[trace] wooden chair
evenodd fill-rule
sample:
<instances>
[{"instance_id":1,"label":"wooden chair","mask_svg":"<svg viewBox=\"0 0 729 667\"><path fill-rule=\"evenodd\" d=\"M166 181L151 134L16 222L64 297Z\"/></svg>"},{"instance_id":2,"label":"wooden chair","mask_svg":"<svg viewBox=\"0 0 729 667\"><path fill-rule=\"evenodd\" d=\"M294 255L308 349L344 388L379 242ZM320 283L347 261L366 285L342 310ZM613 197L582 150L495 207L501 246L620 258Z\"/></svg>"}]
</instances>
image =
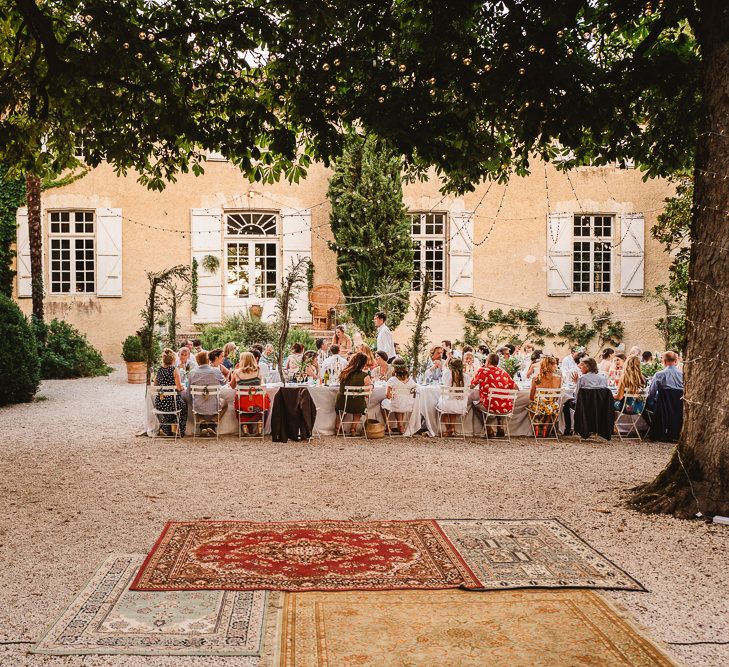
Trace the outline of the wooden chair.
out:
<instances>
[{"instance_id":1,"label":"wooden chair","mask_svg":"<svg viewBox=\"0 0 729 667\"><path fill-rule=\"evenodd\" d=\"M329 284L323 284L315 287L309 292L309 300L312 307L312 326L314 330L328 331L333 327L335 310L342 300L342 293L338 286Z\"/></svg>"}]
</instances>

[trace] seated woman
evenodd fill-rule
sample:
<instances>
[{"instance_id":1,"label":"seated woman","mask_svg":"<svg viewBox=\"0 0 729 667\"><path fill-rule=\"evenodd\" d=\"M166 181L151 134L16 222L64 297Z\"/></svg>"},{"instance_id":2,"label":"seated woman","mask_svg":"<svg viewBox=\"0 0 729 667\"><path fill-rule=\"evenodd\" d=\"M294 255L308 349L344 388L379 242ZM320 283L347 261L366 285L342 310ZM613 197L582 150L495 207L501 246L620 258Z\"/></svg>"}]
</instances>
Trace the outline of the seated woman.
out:
<instances>
[{"instance_id":1,"label":"seated woman","mask_svg":"<svg viewBox=\"0 0 729 667\"><path fill-rule=\"evenodd\" d=\"M233 370L235 366L233 359L237 352L237 345L233 342L229 342L224 345L223 351L223 356L222 365L229 371Z\"/></svg>"},{"instance_id":2,"label":"seated woman","mask_svg":"<svg viewBox=\"0 0 729 667\"><path fill-rule=\"evenodd\" d=\"M542 357L537 372L532 379L530 393L530 402L527 409L531 413L535 415L535 422L546 424L542 427L535 426L535 435L543 437L548 437L550 429L547 425L553 423L560 410L560 397L546 397L536 401L537 389L560 389L562 384L562 377L558 369L558 360L550 354Z\"/></svg>"},{"instance_id":3,"label":"seated woman","mask_svg":"<svg viewBox=\"0 0 729 667\"><path fill-rule=\"evenodd\" d=\"M366 355L367 359L367 363L365 366L365 370L370 373L377 365L375 360L375 356L371 348L365 343L361 343L357 348L357 352L360 352Z\"/></svg>"},{"instance_id":4,"label":"seated woman","mask_svg":"<svg viewBox=\"0 0 729 667\"><path fill-rule=\"evenodd\" d=\"M541 360L543 355L543 353L541 349L538 350L534 350L531 355L529 361L528 369L525 376L527 380L534 377L538 374Z\"/></svg>"},{"instance_id":5,"label":"seated woman","mask_svg":"<svg viewBox=\"0 0 729 667\"><path fill-rule=\"evenodd\" d=\"M608 376L612 384L617 385L623 375L626 358L625 354L619 353L614 355L610 369L608 373Z\"/></svg>"},{"instance_id":6,"label":"seated woman","mask_svg":"<svg viewBox=\"0 0 729 667\"><path fill-rule=\"evenodd\" d=\"M393 362L393 375L387 381L386 398L382 401L381 406L384 411L395 417L398 429L394 432L404 433L404 415L413 411L414 403L414 397L413 392L416 385L415 381L410 377L406 362L398 357Z\"/></svg>"},{"instance_id":7,"label":"seated woman","mask_svg":"<svg viewBox=\"0 0 729 667\"><path fill-rule=\"evenodd\" d=\"M639 356L630 356L626 362L624 372L618 383L617 390L615 394L615 408L616 412L620 412L625 405L624 413L634 415L642 413L645 405L645 398L625 398L625 394L637 394L644 395L646 385L646 381L641 371L641 365Z\"/></svg>"},{"instance_id":8,"label":"seated woman","mask_svg":"<svg viewBox=\"0 0 729 667\"><path fill-rule=\"evenodd\" d=\"M178 349L176 367L179 372L181 380L184 383L190 371L197 367L197 364L191 356L191 348L184 346Z\"/></svg>"},{"instance_id":9,"label":"seated woman","mask_svg":"<svg viewBox=\"0 0 729 667\"><path fill-rule=\"evenodd\" d=\"M292 378L303 370L301 366L302 366L304 347L302 344L297 342L292 345L291 353L286 360L283 369L284 373L288 378Z\"/></svg>"},{"instance_id":10,"label":"seated woman","mask_svg":"<svg viewBox=\"0 0 729 667\"><path fill-rule=\"evenodd\" d=\"M371 379L365 369L367 362L367 355L357 351L351 358L348 364L340 373L340 385L335 404L336 416L335 434L339 432L341 421L340 413L345 410L345 387L363 387L372 385ZM354 417L350 430L351 436L355 434L362 415L366 414L367 408L367 396L359 396L346 398L346 411Z\"/></svg>"},{"instance_id":11,"label":"seated woman","mask_svg":"<svg viewBox=\"0 0 729 667\"><path fill-rule=\"evenodd\" d=\"M441 396L438 401L437 408L442 414L442 421L445 426L445 433L446 437L452 437L456 435L456 420L458 415L462 415L466 413L468 409L468 394L465 392L463 398L449 397ZM441 382L442 387L464 387L464 381L463 364L461 360L456 358L451 358L448 362L447 367L443 372Z\"/></svg>"},{"instance_id":12,"label":"seated woman","mask_svg":"<svg viewBox=\"0 0 729 667\"><path fill-rule=\"evenodd\" d=\"M476 374L476 373L481 366L480 362L476 358L472 349L466 350L464 347L463 362L463 371L465 384L469 386Z\"/></svg>"},{"instance_id":13,"label":"seated woman","mask_svg":"<svg viewBox=\"0 0 729 667\"><path fill-rule=\"evenodd\" d=\"M575 409L578 394L581 389L585 389L608 388L608 381L607 377L599 372L597 362L593 358L585 356L580 359L579 366L579 372L576 371L572 373L572 379L576 385L575 390L575 397L564 401L562 408L565 422L565 430L563 435L570 436L573 434L572 427L572 416L571 411Z\"/></svg>"},{"instance_id":14,"label":"seated woman","mask_svg":"<svg viewBox=\"0 0 729 667\"><path fill-rule=\"evenodd\" d=\"M235 404L236 413L242 425L242 430L250 435L256 434L260 435L263 424L265 424L266 414L271 404L268 396L240 394L236 393ZM230 383L233 388L244 386L258 387L264 385L259 375L259 369L254 355L248 351L241 355L238 365L232 373Z\"/></svg>"},{"instance_id":15,"label":"seated woman","mask_svg":"<svg viewBox=\"0 0 729 667\"><path fill-rule=\"evenodd\" d=\"M429 357L430 357L424 378L426 384L440 384L442 377L444 368L443 355L443 346L435 346L430 350Z\"/></svg>"},{"instance_id":16,"label":"seated woman","mask_svg":"<svg viewBox=\"0 0 729 667\"><path fill-rule=\"evenodd\" d=\"M607 375L610 371L615 353L612 348L605 348L601 354L601 359L598 365L598 371Z\"/></svg>"},{"instance_id":17,"label":"seated woman","mask_svg":"<svg viewBox=\"0 0 729 667\"><path fill-rule=\"evenodd\" d=\"M179 418L179 436L184 438L186 427L188 408L180 393L184 388L182 384L180 372L175 363L176 355L172 349L167 348L163 351L162 360L162 366L158 369L155 380L155 386L174 386L176 390L174 394L168 393L156 395L154 399L154 408L168 413L179 409L181 412ZM175 415L159 415L161 423L160 429L161 435L172 436L172 424L177 423Z\"/></svg>"},{"instance_id":18,"label":"seated woman","mask_svg":"<svg viewBox=\"0 0 729 667\"><path fill-rule=\"evenodd\" d=\"M220 383L224 384L229 381L230 375L230 370L223 365L223 349L217 348L208 352L209 363L211 367L218 370L221 375Z\"/></svg>"},{"instance_id":19,"label":"seated woman","mask_svg":"<svg viewBox=\"0 0 729 667\"><path fill-rule=\"evenodd\" d=\"M303 375L305 379L312 378L317 379L319 376L319 368L317 351L309 350L304 353L301 366Z\"/></svg>"},{"instance_id":20,"label":"seated woman","mask_svg":"<svg viewBox=\"0 0 729 667\"><path fill-rule=\"evenodd\" d=\"M344 325L340 324L335 329L332 340L332 344L335 344L339 346L340 354L346 358L352 351L353 346L351 337L346 334Z\"/></svg>"},{"instance_id":21,"label":"seated woman","mask_svg":"<svg viewBox=\"0 0 729 667\"><path fill-rule=\"evenodd\" d=\"M393 370L388 361L387 353L381 350L378 350L374 357L375 363L375 367L372 369L370 374L373 381L381 380L382 381L388 381L392 376Z\"/></svg>"}]
</instances>

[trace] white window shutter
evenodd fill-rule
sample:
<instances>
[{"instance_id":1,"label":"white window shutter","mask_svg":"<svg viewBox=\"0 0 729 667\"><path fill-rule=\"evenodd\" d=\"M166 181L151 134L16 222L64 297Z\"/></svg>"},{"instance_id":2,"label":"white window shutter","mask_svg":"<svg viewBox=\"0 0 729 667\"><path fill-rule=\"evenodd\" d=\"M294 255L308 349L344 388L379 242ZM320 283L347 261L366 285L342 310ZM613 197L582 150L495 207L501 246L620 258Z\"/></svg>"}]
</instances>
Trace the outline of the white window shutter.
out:
<instances>
[{"instance_id":1,"label":"white window shutter","mask_svg":"<svg viewBox=\"0 0 729 667\"><path fill-rule=\"evenodd\" d=\"M312 254L311 231L311 211L288 208L281 209L282 231L283 261L281 275L282 279L294 264L304 257L311 260ZM311 315L308 309L308 301L307 286L303 285L296 293L294 300L294 306L291 317L292 323L311 323Z\"/></svg>"},{"instance_id":2,"label":"white window shutter","mask_svg":"<svg viewBox=\"0 0 729 667\"><path fill-rule=\"evenodd\" d=\"M572 249L573 213L554 213L547 216L547 293L551 296L569 296L572 292Z\"/></svg>"},{"instance_id":3,"label":"white window shutter","mask_svg":"<svg viewBox=\"0 0 729 667\"><path fill-rule=\"evenodd\" d=\"M30 245L29 237L28 215L26 206L17 209L16 215L17 229L16 243L17 289L18 297L32 297L31 274Z\"/></svg>"},{"instance_id":4,"label":"white window shutter","mask_svg":"<svg viewBox=\"0 0 729 667\"><path fill-rule=\"evenodd\" d=\"M449 245L449 294L453 296L468 295L473 294L473 249L474 227L474 212L460 212L451 214L450 219L451 223Z\"/></svg>"},{"instance_id":5,"label":"white window shutter","mask_svg":"<svg viewBox=\"0 0 729 667\"><path fill-rule=\"evenodd\" d=\"M98 297L122 297L122 214L121 209L107 208L101 208L96 211L97 229L96 239L97 271L97 285L96 292Z\"/></svg>"},{"instance_id":6,"label":"white window shutter","mask_svg":"<svg viewBox=\"0 0 729 667\"><path fill-rule=\"evenodd\" d=\"M222 318L224 261L222 243L222 226L223 210L218 208L192 208L191 213L191 244L192 258L197 260L198 266L197 312L192 314L192 321L198 323L207 323L220 322ZM218 259L218 266L215 272L210 273L203 268L203 260L208 254Z\"/></svg>"},{"instance_id":7,"label":"white window shutter","mask_svg":"<svg viewBox=\"0 0 729 667\"><path fill-rule=\"evenodd\" d=\"M645 252L644 248L645 242L645 224L643 214L637 213L622 214L621 221L621 242L619 248L620 254L621 294L625 296L644 296Z\"/></svg>"}]
</instances>

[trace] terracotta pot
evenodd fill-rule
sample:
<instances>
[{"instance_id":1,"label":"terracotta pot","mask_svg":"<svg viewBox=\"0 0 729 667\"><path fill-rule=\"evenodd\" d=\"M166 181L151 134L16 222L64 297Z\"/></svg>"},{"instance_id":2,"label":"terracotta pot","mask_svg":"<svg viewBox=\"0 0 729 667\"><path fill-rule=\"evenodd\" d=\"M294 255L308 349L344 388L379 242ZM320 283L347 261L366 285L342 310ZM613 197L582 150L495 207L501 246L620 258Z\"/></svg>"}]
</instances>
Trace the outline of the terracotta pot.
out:
<instances>
[{"instance_id":1,"label":"terracotta pot","mask_svg":"<svg viewBox=\"0 0 729 667\"><path fill-rule=\"evenodd\" d=\"M137 384L144 384L146 381L146 362L126 362L128 383Z\"/></svg>"},{"instance_id":2,"label":"terracotta pot","mask_svg":"<svg viewBox=\"0 0 729 667\"><path fill-rule=\"evenodd\" d=\"M252 317L258 318L260 319L262 315L263 311L263 307L260 305L253 305L249 306L249 312Z\"/></svg>"}]
</instances>

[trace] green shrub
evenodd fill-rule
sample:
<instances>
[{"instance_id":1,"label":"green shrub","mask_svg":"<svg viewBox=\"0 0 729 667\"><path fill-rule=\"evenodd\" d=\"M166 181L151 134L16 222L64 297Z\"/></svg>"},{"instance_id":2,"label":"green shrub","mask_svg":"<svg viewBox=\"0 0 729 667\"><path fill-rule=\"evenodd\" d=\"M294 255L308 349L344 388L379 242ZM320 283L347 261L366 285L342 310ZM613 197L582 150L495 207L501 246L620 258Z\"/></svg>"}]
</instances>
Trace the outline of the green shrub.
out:
<instances>
[{"instance_id":1,"label":"green shrub","mask_svg":"<svg viewBox=\"0 0 729 667\"><path fill-rule=\"evenodd\" d=\"M145 357L141 338L137 335L129 335L123 342L122 358L126 362L145 362Z\"/></svg>"},{"instance_id":2,"label":"green shrub","mask_svg":"<svg viewBox=\"0 0 729 667\"><path fill-rule=\"evenodd\" d=\"M35 325L44 329L44 336L38 338L43 340L45 344L39 342L39 354L41 365L41 374L44 379L59 379L85 377L94 377L109 374L112 370L105 362L99 351L90 344L85 335L70 324L62 320L53 319L49 325L39 324Z\"/></svg>"},{"instance_id":3,"label":"green shrub","mask_svg":"<svg viewBox=\"0 0 729 667\"><path fill-rule=\"evenodd\" d=\"M300 343L304 346L304 350L314 350L316 347L316 340L308 330L300 328L292 327L289 331L286 342L286 353L289 353L294 343Z\"/></svg>"},{"instance_id":4,"label":"green shrub","mask_svg":"<svg viewBox=\"0 0 729 667\"><path fill-rule=\"evenodd\" d=\"M260 319L243 314L238 314L224 319L220 325L205 325L200 337L203 347L208 350L224 347L227 342L234 342L242 348L247 348L256 343L263 344L276 341L278 337L275 325L264 322Z\"/></svg>"},{"instance_id":5,"label":"green shrub","mask_svg":"<svg viewBox=\"0 0 729 667\"><path fill-rule=\"evenodd\" d=\"M4 405L32 401L40 382L39 364L36 339L32 327L16 303L6 296L0 294L0 329L3 333L3 344L0 350L0 405Z\"/></svg>"}]
</instances>

